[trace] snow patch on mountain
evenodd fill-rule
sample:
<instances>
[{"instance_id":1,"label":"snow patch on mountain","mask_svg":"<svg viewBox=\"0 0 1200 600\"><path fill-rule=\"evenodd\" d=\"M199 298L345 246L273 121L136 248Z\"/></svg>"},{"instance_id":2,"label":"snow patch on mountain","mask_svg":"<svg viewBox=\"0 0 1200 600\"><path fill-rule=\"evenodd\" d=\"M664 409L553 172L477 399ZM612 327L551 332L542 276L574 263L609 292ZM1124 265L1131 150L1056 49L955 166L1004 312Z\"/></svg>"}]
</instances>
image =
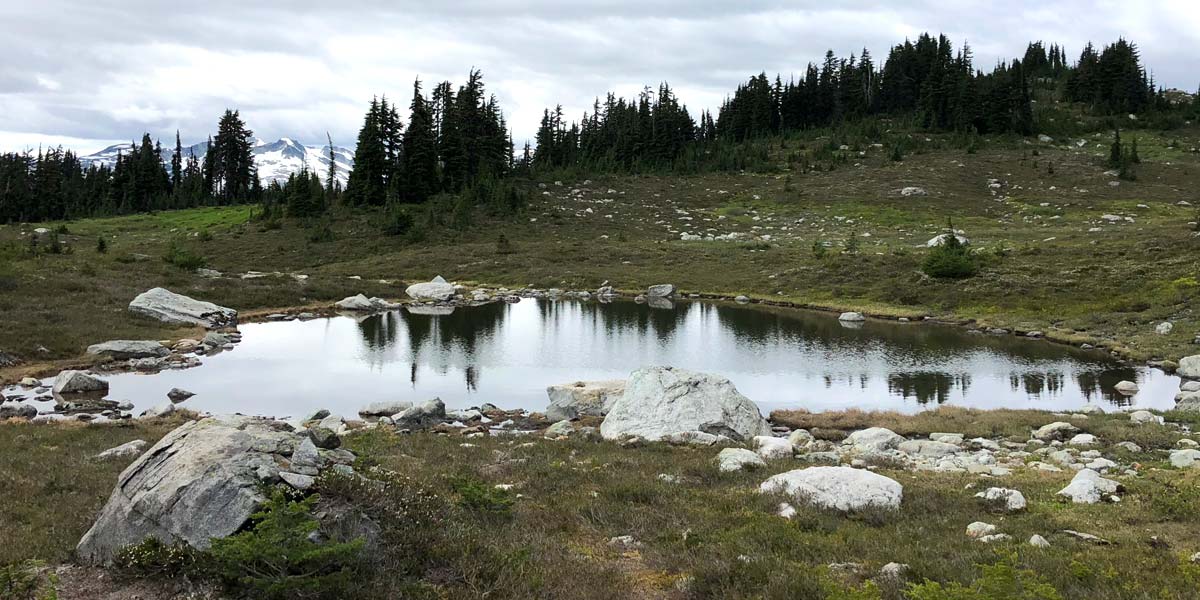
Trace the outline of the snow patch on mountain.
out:
<instances>
[{"instance_id":1,"label":"snow patch on mountain","mask_svg":"<svg viewBox=\"0 0 1200 600\"><path fill-rule=\"evenodd\" d=\"M317 146L305 145L286 137L272 142L256 139L252 151L260 180L265 184L275 181L282 183L292 174L300 172L305 166L324 182L328 174L330 158L328 145ZM119 154L128 154L131 150L130 144L117 144L80 158L83 166L98 165L113 166ZM333 149L337 179L345 186L354 163L353 150L335 145ZM208 142L202 142L181 148L185 163L190 155L202 160L208 150ZM160 158L169 169L174 148L163 148Z\"/></svg>"}]
</instances>

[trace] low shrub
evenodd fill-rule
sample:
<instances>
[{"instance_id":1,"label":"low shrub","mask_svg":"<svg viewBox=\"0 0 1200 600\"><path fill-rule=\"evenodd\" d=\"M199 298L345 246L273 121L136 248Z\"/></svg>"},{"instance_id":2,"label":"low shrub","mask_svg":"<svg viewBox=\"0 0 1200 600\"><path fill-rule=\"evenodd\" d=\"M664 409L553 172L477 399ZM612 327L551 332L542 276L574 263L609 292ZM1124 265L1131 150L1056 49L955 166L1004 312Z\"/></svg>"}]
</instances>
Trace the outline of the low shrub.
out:
<instances>
[{"instance_id":1,"label":"low shrub","mask_svg":"<svg viewBox=\"0 0 1200 600\"><path fill-rule=\"evenodd\" d=\"M314 543L310 538L320 525L310 512L319 497L315 495L299 501L289 501L282 490L275 490L260 512L254 514L251 528L228 537L214 540L210 552L213 572L226 586L254 598L270 599L301 598L344 598L355 580L355 568L364 541Z\"/></svg>"},{"instance_id":2,"label":"low shrub","mask_svg":"<svg viewBox=\"0 0 1200 600\"><path fill-rule=\"evenodd\" d=\"M471 478L459 478L452 482L455 491L459 496L459 505L467 509L476 512L500 516L509 516L515 500L512 493L508 491Z\"/></svg>"},{"instance_id":3,"label":"low shrub","mask_svg":"<svg viewBox=\"0 0 1200 600\"><path fill-rule=\"evenodd\" d=\"M973 276L978 272L977 258L971 249L966 246L955 234L950 233L944 237L942 242L932 249L922 264L922 271L932 277L944 279L961 279Z\"/></svg>"},{"instance_id":4,"label":"low shrub","mask_svg":"<svg viewBox=\"0 0 1200 600\"><path fill-rule=\"evenodd\" d=\"M904 597L910 600L1062 600L1058 591L1035 572L1017 567L1016 555L1012 554L991 565L980 565L982 575L968 586L953 582L944 585L940 583L927 580L923 583L910 585Z\"/></svg>"},{"instance_id":5,"label":"low shrub","mask_svg":"<svg viewBox=\"0 0 1200 600\"><path fill-rule=\"evenodd\" d=\"M18 563L0 566L0 598L8 600L57 600L58 596L56 591L57 579L52 572L47 572L45 582L42 576L43 564L37 561L27 561Z\"/></svg>"},{"instance_id":6,"label":"low shrub","mask_svg":"<svg viewBox=\"0 0 1200 600\"><path fill-rule=\"evenodd\" d=\"M165 262L186 271L195 271L206 266L207 262L203 256L194 253L184 246L179 240L174 239L169 243L163 258Z\"/></svg>"}]
</instances>

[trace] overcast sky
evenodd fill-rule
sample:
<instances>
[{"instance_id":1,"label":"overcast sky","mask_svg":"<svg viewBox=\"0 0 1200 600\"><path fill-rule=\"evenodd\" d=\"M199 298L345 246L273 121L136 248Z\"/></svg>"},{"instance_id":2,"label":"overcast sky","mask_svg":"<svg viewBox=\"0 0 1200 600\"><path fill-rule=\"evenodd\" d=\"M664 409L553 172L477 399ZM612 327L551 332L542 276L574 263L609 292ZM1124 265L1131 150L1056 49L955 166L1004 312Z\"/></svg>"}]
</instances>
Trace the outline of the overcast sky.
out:
<instances>
[{"instance_id":1,"label":"overcast sky","mask_svg":"<svg viewBox=\"0 0 1200 600\"><path fill-rule=\"evenodd\" d=\"M957 45L966 38L974 50L977 67L988 69L998 60L1021 55L1028 40L1059 41L1074 59L1088 39L1100 44L1123 36L1139 44L1144 62L1161 85L1195 91L1200 77L1200 0L1088 1L1009 0L1005 2L926 0L789 2L677 0L568 0L280 1L0 0L0 151L59 144L87 153L148 132L168 143L178 128L186 144L206 138L224 107L237 108L259 138L291 137L307 143L323 143L327 130L336 144L351 146L370 97L385 94L407 108L414 76L428 83L448 79L460 84L472 65L482 70L487 88L498 97L519 144L532 137L543 109L560 102L573 120L609 89L628 96L645 86L668 80L695 116L703 108L715 108L728 91L754 73L796 73L830 49L843 56L867 47L879 62L891 45L925 31L947 33Z\"/></svg>"}]
</instances>

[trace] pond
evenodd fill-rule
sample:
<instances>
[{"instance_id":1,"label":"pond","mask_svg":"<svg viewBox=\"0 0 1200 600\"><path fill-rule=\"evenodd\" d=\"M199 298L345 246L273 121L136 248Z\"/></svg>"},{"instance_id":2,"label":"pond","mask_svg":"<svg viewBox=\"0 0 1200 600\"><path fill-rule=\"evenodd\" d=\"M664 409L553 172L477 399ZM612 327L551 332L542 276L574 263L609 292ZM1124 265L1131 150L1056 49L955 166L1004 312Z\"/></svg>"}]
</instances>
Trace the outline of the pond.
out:
<instances>
[{"instance_id":1,"label":"pond","mask_svg":"<svg viewBox=\"0 0 1200 600\"><path fill-rule=\"evenodd\" d=\"M914 412L944 404L986 408L1029 408L1067 410L1093 402L1110 411L1118 407L1171 408L1179 379L1152 368L1123 366L1103 353L1007 336L973 335L958 327L885 322L841 323L832 315L792 309L690 301L655 307L629 302L598 303L573 300L527 299L452 310L449 314L416 314L405 309L363 317L342 316L312 320L241 325L244 340L233 350L206 357L199 368L150 374L111 374L109 399L135 403L135 413L161 402L170 388L181 387L197 394L181 406L204 411L296 417L323 408L348 416L373 401L442 399L450 409L490 402L504 408L544 409L547 385L583 380L622 379L641 366L667 365L724 375L766 412L780 408L803 408L815 411L852 408ZM1142 390L1130 398L1112 390L1121 379L1137 382Z\"/></svg>"}]
</instances>

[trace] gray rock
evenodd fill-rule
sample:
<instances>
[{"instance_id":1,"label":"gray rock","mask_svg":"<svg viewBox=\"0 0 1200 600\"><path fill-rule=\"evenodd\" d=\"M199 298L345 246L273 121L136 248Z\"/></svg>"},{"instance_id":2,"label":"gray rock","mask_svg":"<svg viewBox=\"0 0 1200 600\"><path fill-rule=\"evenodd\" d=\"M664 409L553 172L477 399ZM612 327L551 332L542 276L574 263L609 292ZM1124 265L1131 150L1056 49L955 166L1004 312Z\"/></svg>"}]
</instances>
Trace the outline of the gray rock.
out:
<instances>
[{"instance_id":1,"label":"gray rock","mask_svg":"<svg viewBox=\"0 0 1200 600\"><path fill-rule=\"evenodd\" d=\"M656 441L671 435L698 432L743 441L758 435L770 435L770 427L755 404L737 391L729 380L718 376L667 367L652 367L638 370L631 375L623 395L612 407L601 425L601 434L605 439L614 440L629 436Z\"/></svg>"},{"instance_id":2,"label":"gray rock","mask_svg":"<svg viewBox=\"0 0 1200 600\"><path fill-rule=\"evenodd\" d=\"M549 403L545 413L549 420L554 421L577 418L581 416L605 416L611 408L624 393L626 381L622 380L610 380L608 381L593 381L554 385L547 387Z\"/></svg>"},{"instance_id":3,"label":"gray rock","mask_svg":"<svg viewBox=\"0 0 1200 600\"><path fill-rule=\"evenodd\" d=\"M1034 534L1028 539L1028 545L1040 548L1045 548L1050 546L1050 544L1042 535Z\"/></svg>"},{"instance_id":4,"label":"gray rock","mask_svg":"<svg viewBox=\"0 0 1200 600\"><path fill-rule=\"evenodd\" d=\"M1079 432L1079 429L1069 423L1060 421L1045 425L1033 432L1033 438L1044 441L1061 441L1067 439Z\"/></svg>"},{"instance_id":5,"label":"gray rock","mask_svg":"<svg viewBox=\"0 0 1200 600\"><path fill-rule=\"evenodd\" d=\"M163 417L171 414L176 411L176 407L174 403L170 401L166 401L152 407L141 414L141 417L148 418Z\"/></svg>"},{"instance_id":6,"label":"gray rock","mask_svg":"<svg viewBox=\"0 0 1200 600\"><path fill-rule=\"evenodd\" d=\"M122 472L115 488L92 528L84 535L76 550L79 559L86 564L107 564L119 548L153 537L167 544L186 543L200 549L208 548L213 538L225 537L241 528L264 500L259 482L278 477L280 456L290 451L297 436L281 429L272 422L244 417L227 417L188 422L169 433Z\"/></svg>"},{"instance_id":7,"label":"gray rock","mask_svg":"<svg viewBox=\"0 0 1200 600\"><path fill-rule=\"evenodd\" d=\"M657 284L649 287L645 295L649 298L669 298L675 295L676 289L673 284Z\"/></svg>"},{"instance_id":8,"label":"gray rock","mask_svg":"<svg viewBox=\"0 0 1200 600\"><path fill-rule=\"evenodd\" d=\"M303 491L307 490L315 484L315 479L313 476L284 471L278 472L281 480L296 490Z\"/></svg>"},{"instance_id":9,"label":"gray rock","mask_svg":"<svg viewBox=\"0 0 1200 600\"><path fill-rule=\"evenodd\" d=\"M945 244L952 235L963 245L969 245L970 241L962 235L946 233L943 233L932 238L925 243L926 247L933 248Z\"/></svg>"},{"instance_id":10,"label":"gray rock","mask_svg":"<svg viewBox=\"0 0 1200 600\"><path fill-rule=\"evenodd\" d=\"M237 324L237 311L208 302L196 300L170 291L163 288L154 288L137 296L129 305L129 310L135 313L152 317L164 322L187 325L198 325L212 330Z\"/></svg>"},{"instance_id":11,"label":"gray rock","mask_svg":"<svg viewBox=\"0 0 1200 600\"><path fill-rule=\"evenodd\" d=\"M455 292L454 286L448 283L439 276L432 281L424 283L419 283L411 285L406 289L406 294L415 300L424 301L445 301L454 296Z\"/></svg>"},{"instance_id":12,"label":"gray rock","mask_svg":"<svg viewBox=\"0 0 1200 600\"><path fill-rule=\"evenodd\" d=\"M759 486L762 493L785 493L798 502L808 502L820 507L833 509L845 512L871 507L899 509L903 496L903 487L899 482L866 470L837 466L824 466L793 470L773 476Z\"/></svg>"},{"instance_id":13,"label":"gray rock","mask_svg":"<svg viewBox=\"0 0 1200 600\"><path fill-rule=\"evenodd\" d=\"M1142 452L1142 448L1137 444L1133 442L1129 441L1125 441L1114 444L1114 448L1118 448L1126 450L1130 452L1138 453Z\"/></svg>"},{"instance_id":14,"label":"gray rock","mask_svg":"<svg viewBox=\"0 0 1200 600\"><path fill-rule=\"evenodd\" d=\"M912 440L902 442L898 445L897 449L901 452L912 455L936 457L952 455L962 450L959 446L950 443L928 440Z\"/></svg>"},{"instance_id":15,"label":"gray rock","mask_svg":"<svg viewBox=\"0 0 1200 600\"><path fill-rule=\"evenodd\" d=\"M341 441L335 430L322 427L305 430L309 438L316 447L322 449L334 449L340 447Z\"/></svg>"},{"instance_id":16,"label":"gray rock","mask_svg":"<svg viewBox=\"0 0 1200 600\"><path fill-rule=\"evenodd\" d=\"M793 457L794 452L794 448L792 444L788 439L765 435L752 437L752 444L758 454L763 458L768 460L781 459L789 459Z\"/></svg>"},{"instance_id":17,"label":"gray rock","mask_svg":"<svg viewBox=\"0 0 1200 600\"><path fill-rule=\"evenodd\" d=\"M68 370L57 374L53 388L53 393L58 394L88 393L97 392L107 392L109 388L108 382L90 375L82 371Z\"/></svg>"},{"instance_id":18,"label":"gray rock","mask_svg":"<svg viewBox=\"0 0 1200 600\"><path fill-rule=\"evenodd\" d=\"M140 454L147 444L146 441L138 439L129 442L104 451L96 455L94 458L104 460L106 459L136 456Z\"/></svg>"},{"instance_id":19,"label":"gray rock","mask_svg":"<svg viewBox=\"0 0 1200 600\"><path fill-rule=\"evenodd\" d=\"M1200 392L1200 381L1185 381L1180 385L1181 392L1189 393L1196 392Z\"/></svg>"},{"instance_id":20,"label":"gray rock","mask_svg":"<svg viewBox=\"0 0 1200 600\"><path fill-rule=\"evenodd\" d=\"M844 312L839 315L839 321L850 322L861 322L866 320L865 316L859 312Z\"/></svg>"},{"instance_id":21,"label":"gray rock","mask_svg":"<svg viewBox=\"0 0 1200 600\"><path fill-rule=\"evenodd\" d=\"M0 419L20 418L25 419L32 419L38 416L38 410L30 404L10 403L0 404Z\"/></svg>"},{"instance_id":22,"label":"gray rock","mask_svg":"<svg viewBox=\"0 0 1200 600\"><path fill-rule=\"evenodd\" d=\"M396 424L400 426L419 427L430 427L443 421L446 415L444 403L438 398L434 399L412 407L392 416Z\"/></svg>"},{"instance_id":23,"label":"gray rock","mask_svg":"<svg viewBox=\"0 0 1200 600\"><path fill-rule=\"evenodd\" d=\"M335 307L342 310L353 311L372 311L376 308L369 298L361 293L355 296L347 297L335 303Z\"/></svg>"},{"instance_id":24,"label":"gray rock","mask_svg":"<svg viewBox=\"0 0 1200 600\"><path fill-rule=\"evenodd\" d=\"M179 388L172 388L167 394L168 399L175 403L180 403L194 396L195 394L189 391Z\"/></svg>"},{"instance_id":25,"label":"gray rock","mask_svg":"<svg viewBox=\"0 0 1200 600\"><path fill-rule=\"evenodd\" d=\"M405 401L383 401L371 403L358 411L359 415L365 417L389 416L400 413L412 407L412 403Z\"/></svg>"},{"instance_id":26,"label":"gray rock","mask_svg":"<svg viewBox=\"0 0 1200 600\"><path fill-rule=\"evenodd\" d=\"M718 464L718 470L722 472L731 472L745 469L766 467L766 462L759 455L752 451L742 448L725 448L719 452L716 460Z\"/></svg>"},{"instance_id":27,"label":"gray rock","mask_svg":"<svg viewBox=\"0 0 1200 600\"><path fill-rule=\"evenodd\" d=\"M318 449L309 437L303 436L295 446L290 458L290 469L294 472L306 475L310 475L314 476L318 474L320 463L320 454Z\"/></svg>"},{"instance_id":28,"label":"gray rock","mask_svg":"<svg viewBox=\"0 0 1200 600\"><path fill-rule=\"evenodd\" d=\"M114 340L103 343L88 346L87 353L91 355L110 357L117 360L121 360L145 358L160 358L170 355L170 350L157 341L149 340Z\"/></svg>"},{"instance_id":29,"label":"gray rock","mask_svg":"<svg viewBox=\"0 0 1200 600\"><path fill-rule=\"evenodd\" d=\"M570 420L564 419L554 423L545 430L545 437L554 438L565 436L569 436L574 430Z\"/></svg>"},{"instance_id":30,"label":"gray rock","mask_svg":"<svg viewBox=\"0 0 1200 600\"><path fill-rule=\"evenodd\" d=\"M995 502L1002 503L1006 510L1011 512L1023 510L1027 507L1026 499L1020 491L1006 488L991 487L984 491L976 494L975 497L982 498L990 502Z\"/></svg>"}]
</instances>

